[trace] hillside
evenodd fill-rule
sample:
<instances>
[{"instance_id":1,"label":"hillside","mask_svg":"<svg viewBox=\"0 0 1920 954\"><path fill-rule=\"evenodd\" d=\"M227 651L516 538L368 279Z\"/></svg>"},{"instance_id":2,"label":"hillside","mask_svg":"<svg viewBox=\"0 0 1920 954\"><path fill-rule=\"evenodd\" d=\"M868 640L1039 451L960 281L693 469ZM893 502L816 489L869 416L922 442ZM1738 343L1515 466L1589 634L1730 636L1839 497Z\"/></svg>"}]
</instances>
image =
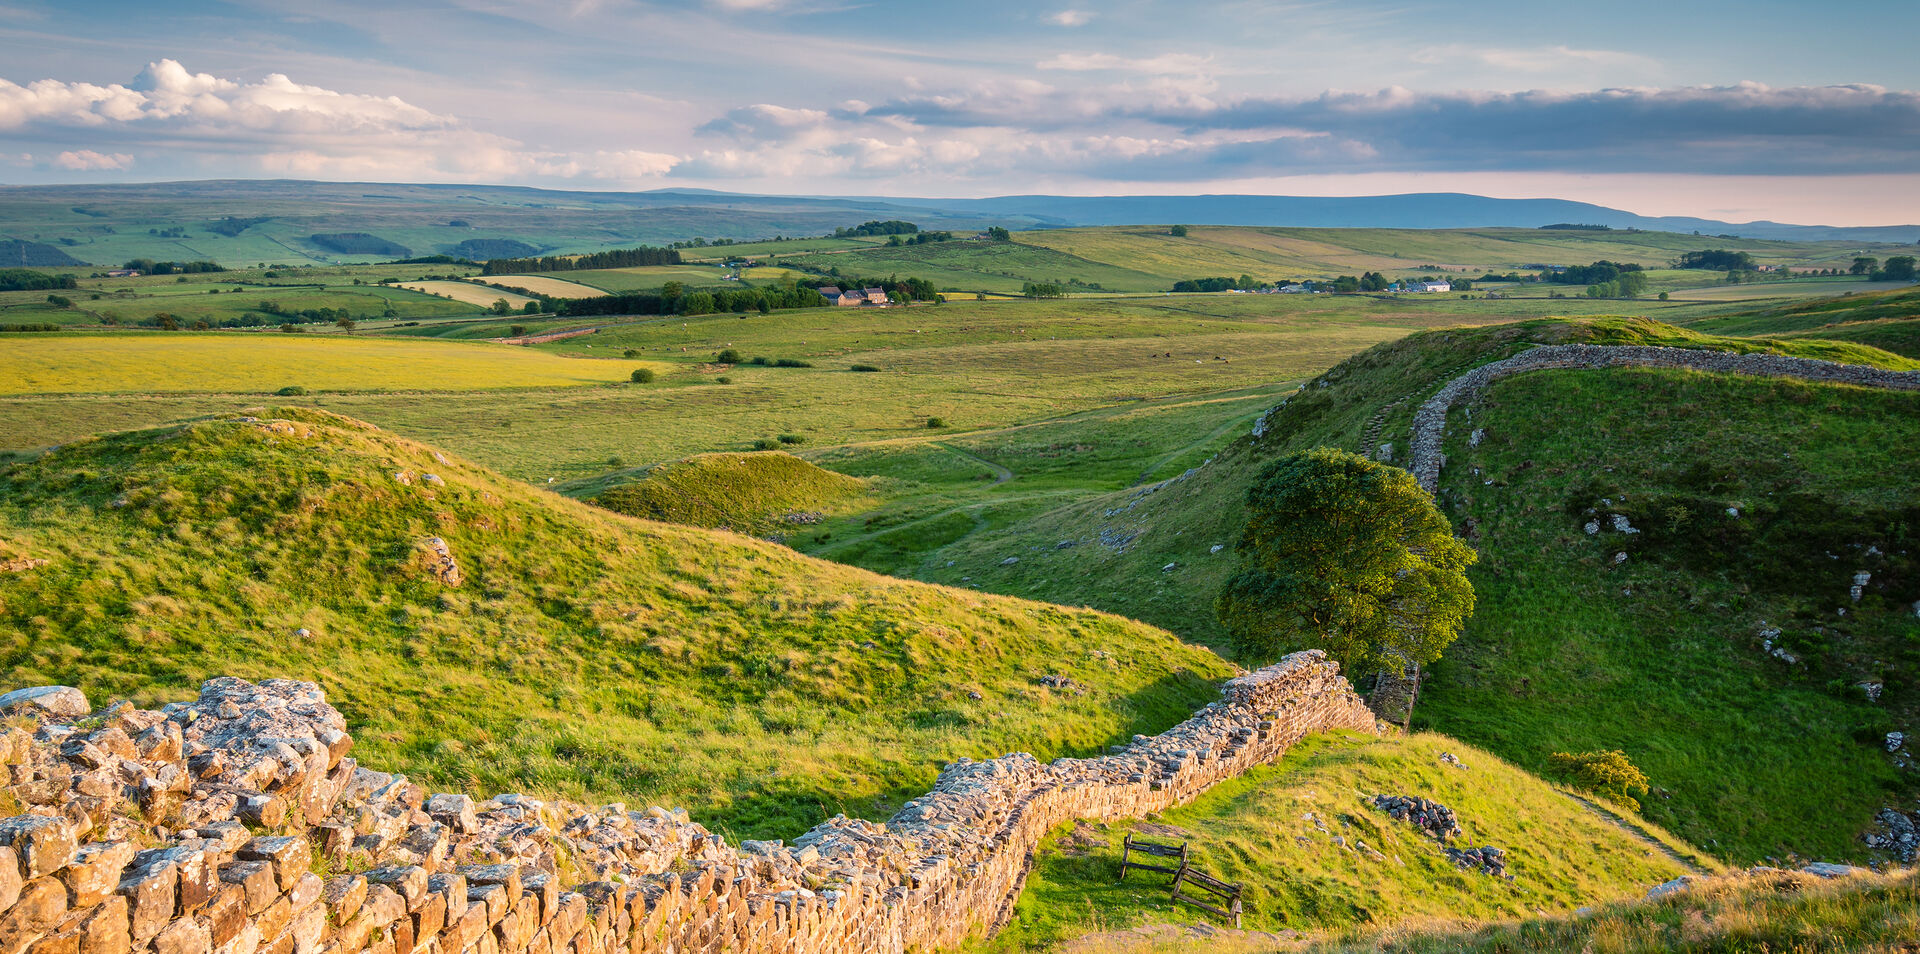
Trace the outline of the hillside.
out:
<instances>
[{"instance_id":1,"label":"hillside","mask_svg":"<svg viewBox=\"0 0 1920 954\"><path fill-rule=\"evenodd\" d=\"M1321 932L1424 923L1439 919L1488 920L1561 912L1606 901L1640 896L1650 886L1715 865L1668 835L1650 832L1667 851L1660 851L1546 782L1483 751L1431 733L1387 739L1328 733L1301 742L1279 762L1217 786L1192 803L1143 820L1105 825L1074 824L1055 831L1043 845L1019 907L1017 924L985 949L1003 951L1037 948L1090 932L1123 932L1137 924L1218 924L1215 916L1168 900L1165 875L1132 871L1124 882L1116 878L1122 839L1128 835L1153 841L1189 840L1192 863L1227 881L1246 884L1244 927L1249 930ZM1424 797L1453 809L1463 831L1450 842L1457 847L1503 846L1513 881L1454 866L1436 840L1370 804L1380 794Z\"/></svg>"},{"instance_id":2,"label":"hillside","mask_svg":"<svg viewBox=\"0 0 1920 954\"><path fill-rule=\"evenodd\" d=\"M1802 336L1856 342L1913 358L1920 358L1920 289L1911 288L1871 294L1853 295L1761 308L1691 321L1690 327L1717 334Z\"/></svg>"},{"instance_id":3,"label":"hillside","mask_svg":"<svg viewBox=\"0 0 1920 954\"><path fill-rule=\"evenodd\" d=\"M1515 398L1500 401L1499 464L1479 459L1491 449L1448 446L1450 515L1484 555L1472 572L1481 605L1466 634L1433 673L1418 723L1462 737L1537 771L1553 750L1625 748L1668 794L1647 804L1649 817L1728 859L1750 861L1789 850L1834 857L1860 856L1858 836L1886 800L1915 788L1878 749L1881 736L1913 718L1904 689L1869 704L1853 682L1894 682L1920 672L1896 607L1912 578L1892 556L1861 567L1826 557L1836 538L1892 553L1901 502L1920 495L1911 470L1894 459L1920 435L1920 396L1729 377L1622 370L1522 376L1497 385ZM1414 408L1444 380L1534 342L1665 343L1812 355L1905 368L1914 362L1853 344L1804 339L1716 339L1642 320L1597 319L1427 332L1366 351L1326 373L1268 417L1263 438L1243 438L1181 477L1076 503L932 552L921 565L924 578L1123 612L1208 644L1223 644L1209 601L1231 571L1244 487L1263 462L1290 450L1325 444L1366 451L1390 443L1400 459ZM1568 481L1603 474L1636 500L1723 493L1741 498L1723 505L1759 510L1751 526L1769 580L1786 575L1818 589L1775 592L1692 554L1601 572L1602 554L1570 515ZM1876 575L1866 602L1840 624L1830 603L1845 607L1850 575L1865 568ZM1800 664L1784 667L1759 647L1761 628L1783 626ZM1636 528L1670 519L1658 508L1635 511ZM1454 427L1456 444L1476 428L1499 429L1476 415L1474 427ZM1687 469L1696 460L1706 466L1706 485ZM1801 496L1771 506L1768 492ZM1784 568L1832 565L1814 574Z\"/></svg>"},{"instance_id":4,"label":"hillside","mask_svg":"<svg viewBox=\"0 0 1920 954\"><path fill-rule=\"evenodd\" d=\"M592 483L590 502L616 512L647 519L761 535L790 532L819 522L828 513L842 513L858 509L863 502L870 503L867 481L826 470L782 451L744 454L705 454L655 467L636 480L622 480L619 474Z\"/></svg>"},{"instance_id":5,"label":"hillside","mask_svg":"<svg viewBox=\"0 0 1920 954\"><path fill-rule=\"evenodd\" d=\"M1114 617L874 576L737 535L629 519L531 488L351 419L295 408L74 443L0 470L0 539L12 557L0 579L0 680L13 686L61 683L149 702L183 698L213 674L313 678L357 727L364 758L440 786L678 804L734 835L790 835L838 810L873 818L927 787L943 761L1023 749L1044 757L1085 753L1185 718L1231 667L1159 630ZM1066 675L1086 690L1066 693L1038 684L1040 675Z\"/></svg>"}]
</instances>

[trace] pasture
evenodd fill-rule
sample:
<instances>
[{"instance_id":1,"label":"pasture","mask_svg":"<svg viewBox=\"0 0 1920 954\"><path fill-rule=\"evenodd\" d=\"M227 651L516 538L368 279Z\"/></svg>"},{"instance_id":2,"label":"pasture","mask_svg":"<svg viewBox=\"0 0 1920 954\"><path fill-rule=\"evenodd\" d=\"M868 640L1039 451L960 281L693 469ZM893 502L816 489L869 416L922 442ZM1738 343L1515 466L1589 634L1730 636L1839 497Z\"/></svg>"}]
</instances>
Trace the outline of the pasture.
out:
<instances>
[{"instance_id":1,"label":"pasture","mask_svg":"<svg viewBox=\"0 0 1920 954\"><path fill-rule=\"evenodd\" d=\"M313 336L262 333L139 333L18 336L0 349L0 394L159 394L209 392L258 396L292 385L310 390L431 392L607 384L626 380L643 362L582 360L511 346L337 336ZM5 446L18 447L23 434L14 432Z\"/></svg>"}]
</instances>

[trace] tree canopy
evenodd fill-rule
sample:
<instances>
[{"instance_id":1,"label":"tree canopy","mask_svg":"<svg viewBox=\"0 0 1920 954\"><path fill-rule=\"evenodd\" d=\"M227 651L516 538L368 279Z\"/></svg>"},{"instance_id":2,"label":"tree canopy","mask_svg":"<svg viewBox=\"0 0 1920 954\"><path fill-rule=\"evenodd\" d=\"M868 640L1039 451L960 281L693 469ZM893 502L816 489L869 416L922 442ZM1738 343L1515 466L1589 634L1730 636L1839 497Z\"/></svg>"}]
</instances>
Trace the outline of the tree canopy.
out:
<instances>
[{"instance_id":1,"label":"tree canopy","mask_svg":"<svg viewBox=\"0 0 1920 954\"><path fill-rule=\"evenodd\" d=\"M1236 653L1252 665L1265 664L1291 651L1322 648L1352 676L1435 660L1457 636L1474 607L1474 594L1465 572L1477 556L1454 535L1446 518L1409 472L1334 448L1319 448L1281 458L1262 470L1248 493L1247 525L1236 547L1242 565L1216 599L1216 611L1231 636Z\"/></svg>"}]
</instances>

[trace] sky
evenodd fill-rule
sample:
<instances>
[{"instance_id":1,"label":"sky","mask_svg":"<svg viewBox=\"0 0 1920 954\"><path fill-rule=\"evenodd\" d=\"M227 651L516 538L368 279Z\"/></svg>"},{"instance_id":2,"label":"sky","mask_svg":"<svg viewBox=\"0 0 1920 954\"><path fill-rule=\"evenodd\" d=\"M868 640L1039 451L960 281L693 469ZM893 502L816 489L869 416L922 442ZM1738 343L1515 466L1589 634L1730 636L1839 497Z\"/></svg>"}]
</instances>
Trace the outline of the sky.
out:
<instances>
[{"instance_id":1,"label":"sky","mask_svg":"<svg viewBox=\"0 0 1920 954\"><path fill-rule=\"evenodd\" d=\"M695 188L782 194L966 197L1039 193L1085 195L1230 193L1356 195L1446 191L1583 200L1646 214L1842 225L1920 224L1920 60L1910 49L1920 12L1910 0L1612 2L1577 6L1485 0L1318 0L1311 2L912 0L302 0L123 2L0 0L0 184L260 178L513 184L584 190Z\"/></svg>"}]
</instances>

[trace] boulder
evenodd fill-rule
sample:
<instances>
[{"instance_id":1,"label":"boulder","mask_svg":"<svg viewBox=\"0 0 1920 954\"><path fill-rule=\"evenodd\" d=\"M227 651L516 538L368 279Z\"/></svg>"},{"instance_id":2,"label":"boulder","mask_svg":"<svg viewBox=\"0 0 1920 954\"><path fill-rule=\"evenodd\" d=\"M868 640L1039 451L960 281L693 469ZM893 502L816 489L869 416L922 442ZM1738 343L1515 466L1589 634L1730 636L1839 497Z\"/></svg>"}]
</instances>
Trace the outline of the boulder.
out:
<instances>
[{"instance_id":1,"label":"boulder","mask_svg":"<svg viewBox=\"0 0 1920 954\"><path fill-rule=\"evenodd\" d=\"M0 713L12 714L21 713L61 719L78 719L87 717L92 711L88 699L79 689L65 686L44 686L16 690L0 696Z\"/></svg>"}]
</instances>

